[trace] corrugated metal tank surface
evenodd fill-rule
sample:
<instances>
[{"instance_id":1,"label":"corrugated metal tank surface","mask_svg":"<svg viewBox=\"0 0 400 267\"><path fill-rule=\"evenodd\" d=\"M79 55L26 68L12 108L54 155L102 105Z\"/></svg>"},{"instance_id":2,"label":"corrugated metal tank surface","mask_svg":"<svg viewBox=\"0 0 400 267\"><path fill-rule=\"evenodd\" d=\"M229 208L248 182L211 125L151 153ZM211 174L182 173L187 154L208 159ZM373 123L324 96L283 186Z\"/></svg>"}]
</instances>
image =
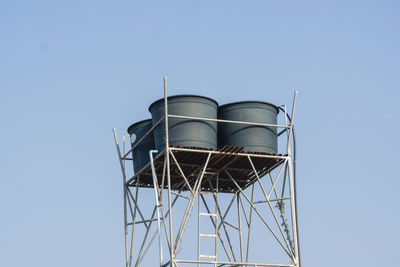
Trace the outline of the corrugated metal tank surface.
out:
<instances>
[{"instance_id":1,"label":"corrugated metal tank surface","mask_svg":"<svg viewBox=\"0 0 400 267\"><path fill-rule=\"evenodd\" d=\"M243 146L245 151L254 152L277 153L277 128L275 127L255 126L229 123L218 123L218 147L222 147L226 145L239 146ZM277 118L278 110L276 106L269 103L256 101L244 101L240 102L230 103L219 107L218 112L218 118L225 120L232 120L250 122L272 124L277 124Z\"/></svg>"},{"instance_id":2,"label":"corrugated metal tank surface","mask_svg":"<svg viewBox=\"0 0 400 267\"><path fill-rule=\"evenodd\" d=\"M168 118L169 128L169 141L170 145L212 148L217 148L217 122L172 118ZM218 103L213 99L201 96L193 95L178 95L174 96L168 97L168 114L216 119L217 117ZM157 150L162 151L165 149L165 125L163 121L154 131L154 141ZM160 118L164 116L164 99L159 99L150 105L149 110L152 115L153 124L155 124Z\"/></svg>"},{"instance_id":3,"label":"corrugated metal tank surface","mask_svg":"<svg viewBox=\"0 0 400 267\"><path fill-rule=\"evenodd\" d=\"M149 150L153 150L155 146L154 145L154 139L153 132L150 132L144 139L133 151L133 162L135 174L150 161L149 154ZM152 128L152 122L151 118L146 120L140 121L133 124L127 130L131 138L131 148Z\"/></svg>"}]
</instances>

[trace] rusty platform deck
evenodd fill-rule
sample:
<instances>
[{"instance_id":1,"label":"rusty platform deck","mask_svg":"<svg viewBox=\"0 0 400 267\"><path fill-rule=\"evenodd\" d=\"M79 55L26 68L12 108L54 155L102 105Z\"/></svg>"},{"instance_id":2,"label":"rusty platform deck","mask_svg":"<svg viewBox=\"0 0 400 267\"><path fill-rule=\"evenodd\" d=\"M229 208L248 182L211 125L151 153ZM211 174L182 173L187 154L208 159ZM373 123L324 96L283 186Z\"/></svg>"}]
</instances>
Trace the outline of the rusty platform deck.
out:
<instances>
[{"instance_id":1,"label":"rusty platform deck","mask_svg":"<svg viewBox=\"0 0 400 267\"><path fill-rule=\"evenodd\" d=\"M202 191L214 191L218 184L218 191L230 193L237 191L237 187L230 177L233 177L238 186L243 189L247 187L256 181L256 176L249 159L250 158L260 178L261 177L273 170L283 162L287 156L282 154L272 154L257 152L244 152L242 147L226 146L220 149L209 149L194 147L171 147L170 162L170 167L171 189L178 191L185 191L189 189L183 177L182 172L187 179L191 187L193 188L203 169L209 155L211 154L202 182L201 187ZM149 187L153 187L153 181L150 164L149 163L127 182L129 186ZM165 150L156 157L154 161L158 182L160 187L167 188L167 179L162 180L164 169Z\"/></svg>"}]
</instances>

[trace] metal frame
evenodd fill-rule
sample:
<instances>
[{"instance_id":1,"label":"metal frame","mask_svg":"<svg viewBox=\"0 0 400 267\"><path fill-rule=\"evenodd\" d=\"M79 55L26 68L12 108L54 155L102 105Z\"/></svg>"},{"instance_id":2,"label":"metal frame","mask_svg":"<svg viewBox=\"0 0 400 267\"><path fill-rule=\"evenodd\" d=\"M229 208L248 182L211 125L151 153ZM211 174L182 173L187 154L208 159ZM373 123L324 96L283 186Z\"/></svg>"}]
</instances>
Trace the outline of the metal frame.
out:
<instances>
[{"instance_id":1,"label":"metal frame","mask_svg":"<svg viewBox=\"0 0 400 267\"><path fill-rule=\"evenodd\" d=\"M177 266L190 264L200 266L271 266L300 267L300 262L297 217L294 158L291 152L293 144L293 124L297 95L295 91L290 120L284 125L278 125L203 118L169 114L167 99L167 80L164 76L164 93L165 115L150 130L146 135L155 129L160 123L165 122L166 149L153 158L154 151L149 151L151 162L136 174L128 179L126 162L132 162L131 153L144 138L125 153L125 136L123 140L123 154L120 147L115 129L113 129L114 137L123 179L124 226L126 267L140 266L158 235L159 262L160 266ZM285 155L276 155L190 148L173 147L169 145L168 118L178 118L265 126L283 129L279 134L286 132L287 136L279 139L285 139L286 145ZM250 254L252 247L253 233L252 229L256 220L264 226L265 232L270 234L287 258L287 262L269 262L268 258L261 262L252 262ZM195 213L197 220L197 254L185 259L180 257L179 250L184 237L195 238L193 232L184 234L190 218ZM154 206L150 217L146 216L144 211L150 211L151 203L140 204L139 199L139 188L153 188L155 197ZM202 157L202 163L197 165L184 163L177 157L177 153L191 153ZM231 166L238 160L246 160L251 168L245 177L238 177L234 174L237 168ZM214 238L214 255L201 254L201 241ZM217 168L208 165L215 161L216 157L232 157L227 165ZM141 184L141 179L146 168L151 170L152 185ZM201 226L203 217L209 220L213 233L203 233ZM267 169L259 163L254 163L261 160L275 160L277 164ZM220 184L228 182L235 186L228 193L220 191ZM178 201L186 207L183 214L178 211L175 215L174 206ZM223 196L231 198L224 209L219 198ZM135 236L139 226L143 228L141 241ZM163 246L168 247L168 255L163 255ZM285 213L284 206L290 206L290 214ZM154 230L151 224L157 220L157 226ZM236 217L236 223L228 220ZM185 169L188 164L190 168L190 173ZM236 210L232 207L236 199ZM197 197L197 209L194 205ZM150 189L143 193L148 194ZM170 173L173 168L174 174Z\"/></svg>"}]
</instances>

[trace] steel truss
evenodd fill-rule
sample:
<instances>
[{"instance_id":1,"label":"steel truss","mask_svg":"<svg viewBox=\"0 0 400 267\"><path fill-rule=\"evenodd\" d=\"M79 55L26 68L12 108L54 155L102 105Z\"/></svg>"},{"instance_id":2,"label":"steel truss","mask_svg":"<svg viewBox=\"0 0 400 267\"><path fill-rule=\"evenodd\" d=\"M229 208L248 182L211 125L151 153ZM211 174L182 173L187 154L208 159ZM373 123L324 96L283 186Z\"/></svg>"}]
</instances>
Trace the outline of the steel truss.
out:
<instances>
[{"instance_id":1,"label":"steel truss","mask_svg":"<svg viewBox=\"0 0 400 267\"><path fill-rule=\"evenodd\" d=\"M285 154L247 153L240 147L226 147L214 150L188 147L173 147L168 144L168 118L176 118L202 120L210 119L169 114L167 102L167 83L164 77L164 90L165 112L164 117L153 126L149 133L161 123L165 123L166 148L162 151L149 151L151 162L130 178L126 162L132 162L131 153L144 138L125 153L125 136L123 140L123 154L114 128L113 132L123 177L125 256L127 267L146 265L145 260L146 256L153 255L150 248L157 247L153 242L158 239L159 266L182 266L191 265L204 266L276 266L295 267L300 266L298 231L297 220L294 157L291 152L293 140L293 122L297 95L295 91L291 116L285 125L276 125L233 121L211 120L221 122L268 126L282 129L279 135L287 144ZM272 262L267 253L265 259L259 259L260 254L268 251L272 243L285 258L285 262ZM262 234L269 235L268 243L261 244L252 242L254 238ZM253 262L252 255L253 248L256 252L258 260ZM190 247L188 253L179 252L186 247ZM144 203L140 203L140 197L145 197ZM190 240L183 246L184 238ZM149 202L151 193L155 197ZM197 244L190 241L197 239ZM181 209L176 210L179 204ZM208 254L203 253L204 248ZM190 231L185 232L190 227Z\"/></svg>"}]
</instances>

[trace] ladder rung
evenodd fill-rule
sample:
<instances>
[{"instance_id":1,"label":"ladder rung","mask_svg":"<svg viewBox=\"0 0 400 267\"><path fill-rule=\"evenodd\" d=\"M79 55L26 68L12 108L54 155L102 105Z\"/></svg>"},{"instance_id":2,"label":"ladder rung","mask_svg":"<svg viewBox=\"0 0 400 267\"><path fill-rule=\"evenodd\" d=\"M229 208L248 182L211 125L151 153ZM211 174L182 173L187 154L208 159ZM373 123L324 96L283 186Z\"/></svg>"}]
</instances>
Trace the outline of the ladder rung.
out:
<instances>
[{"instance_id":1,"label":"ladder rung","mask_svg":"<svg viewBox=\"0 0 400 267\"><path fill-rule=\"evenodd\" d=\"M207 237L216 237L216 234L200 234L200 236Z\"/></svg>"},{"instance_id":2,"label":"ladder rung","mask_svg":"<svg viewBox=\"0 0 400 267\"><path fill-rule=\"evenodd\" d=\"M200 213L201 216L215 216L216 218L217 214L213 213Z\"/></svg>"},{"instance_id":3,"label":"ladder rung","mask_svg":"<svg viewBox=\"0 0 400 267\"><path fill-rule=\"evenodd\" d=\"M215 260L216 256L208 255L199 255L200 257L207 258L214 258Z\"/></svg>"}]
</instances>

